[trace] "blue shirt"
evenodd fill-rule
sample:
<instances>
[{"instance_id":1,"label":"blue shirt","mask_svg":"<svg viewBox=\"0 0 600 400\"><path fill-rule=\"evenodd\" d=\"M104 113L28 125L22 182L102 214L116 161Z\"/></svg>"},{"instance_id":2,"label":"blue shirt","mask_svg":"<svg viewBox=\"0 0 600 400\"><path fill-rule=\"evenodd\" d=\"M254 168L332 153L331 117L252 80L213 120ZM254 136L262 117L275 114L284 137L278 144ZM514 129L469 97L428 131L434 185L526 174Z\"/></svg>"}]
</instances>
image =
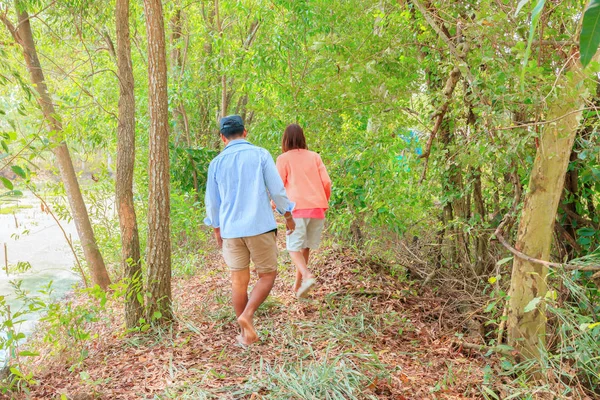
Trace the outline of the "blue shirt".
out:
<instances>
[{"instance_id":1,"label":"blue shirt","mask_svg":"<svg viewBox=\"0 0 600 400\"><path fill-rule=\"evenodd\" d=\"M207 180L205 202L207 216L204 223L215 228L221 228L221 237L227 239L254 236L274 230L278 227L269 200L273 200L279 213L291 212L296 204L288 199L284 186L271 155L267 150L253 145L244 139L237 139L228 143L224 150L210 163Z\"/></svg>"}]
</instances>

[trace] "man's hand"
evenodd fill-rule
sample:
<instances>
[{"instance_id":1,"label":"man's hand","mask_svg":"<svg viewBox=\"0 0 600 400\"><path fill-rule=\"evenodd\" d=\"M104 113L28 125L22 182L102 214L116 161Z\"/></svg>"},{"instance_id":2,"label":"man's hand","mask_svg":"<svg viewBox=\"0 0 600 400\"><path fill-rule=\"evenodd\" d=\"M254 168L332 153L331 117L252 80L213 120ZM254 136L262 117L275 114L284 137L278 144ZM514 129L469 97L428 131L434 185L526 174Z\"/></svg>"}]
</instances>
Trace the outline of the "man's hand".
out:
<instances>
[{"instance_id":1,"label":"man's hand","mask_svg":"<svg viewBox=\"0 0 600 400\"><path fill-rule=\"evenodd\" d=\"M220 233L220 228L214 228L214 232L218 247L221 248L222 248L223 242L223 240Z\"/></svg>"},{"instance_id":2,"label":"man's hand","mask_svg":"<svg viewBox=\"0 0 600 400\"><path fill-rule=\"evenodd\" d=\"M284 215L284 216L286 220L287 235L290 235L295 229L296 225L291 213L290 212L286 212Z\"/></svg>"}]
</instances>

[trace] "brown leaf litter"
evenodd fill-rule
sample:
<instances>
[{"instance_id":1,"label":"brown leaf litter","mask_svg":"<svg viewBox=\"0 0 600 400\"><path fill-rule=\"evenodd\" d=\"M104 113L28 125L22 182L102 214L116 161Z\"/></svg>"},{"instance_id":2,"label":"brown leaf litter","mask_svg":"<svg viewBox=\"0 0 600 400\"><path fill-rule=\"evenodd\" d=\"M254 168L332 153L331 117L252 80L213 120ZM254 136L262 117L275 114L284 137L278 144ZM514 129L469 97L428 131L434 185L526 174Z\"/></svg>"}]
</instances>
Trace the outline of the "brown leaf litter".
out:
<instances>
[{"instance_id":1,"label":"brown leaf litter","mask_svg":"<svg viewBox=\"0 0 600 400\"><path fill-rule=\"evenodd\" d=\"M453 344L459 327L443 308L447 300L425 291L418 298L410 283L391 276L385 262L361 258L352 250L327 247L317 252L311 263L319 284L308 300L296 301L291 290L295 272L285 251L281 253L280 273L270 297L257 314L256 324L261 340L247 349L239 347L234 339L238 331L230 301L228 272L220 256L216 251L199 266L195 276L173 278L173 297L177 320L172 327L150 334L123 334L122 307L110 301L104 315L89 328L99 336L85 344L88 356L77 366L63 357L46 354L36 362L36 378L39 384L31 388L31 399L57 399L63 394L71 399L110 399L195 398L191 388L199 388L217 398L240 398L259 399L268 397L273 387L262 383L269 372L281 368L299 368L311 363L337 363L352 366L367 378L357 398L408 399L453 399L482 398L483 366L492 362L478 354L461 353Z\"/></svg>"}]
</instances>

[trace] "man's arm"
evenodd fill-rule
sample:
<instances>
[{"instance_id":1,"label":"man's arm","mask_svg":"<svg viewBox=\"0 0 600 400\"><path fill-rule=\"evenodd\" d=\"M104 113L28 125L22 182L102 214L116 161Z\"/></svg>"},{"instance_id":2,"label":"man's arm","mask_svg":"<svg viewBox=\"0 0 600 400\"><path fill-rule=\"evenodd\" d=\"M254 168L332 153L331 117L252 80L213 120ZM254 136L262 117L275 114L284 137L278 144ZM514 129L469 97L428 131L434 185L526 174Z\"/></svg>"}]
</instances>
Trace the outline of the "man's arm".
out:
<instances>
[{"instance_id":1,"label":"man's arm","mask_svg":"<svg viewBox=\"0 0 600 400\"><path fill-rule=\"evenodd\" d=\"M278 213L284 216L286 220L287 234L292 233L295 229L295 222L292 216L291 211L295 208L295 203L289 200L286 193L284 185L276 166L270 154L265 150L263 165L263 173L266 186L272 201L275 205Z\"/></svg>"},{"instance_id":2,"label":"man's arm","mask_svg":"<svg viewBox=\"0 0 600 400\"><path fill-rule=\"evenodd\" d=\"M213 228L214 233L216 241L217 241L218 247L222 247L223 243L223 240L220 233L220 228Z\"/></svg>"},{"instance_id":3,"label":"man's arm","mask_svg":"<svg viewBox=\"0 0 600 400\"><path fill-rule=\"evenodd\" d=\"M287 212L291 213L296 204L288 199L283 182L271 156L266 150L264 150L263 165L263 173L266 186L272 201L276 204L276 209L279 214L283 215Z\"/></svg>"},{"instance_id":4,"label":"man's arm","mask_svg":"<svg viewBox=\"0 0 600 400\"><path fill-rule=\"evenodd\" d=\"M221 201L215 174L216 173L214 163L211 163L208 170L205 197L206 218L204 220L205 224L213 227L218 246L222 246L222 241L220 233L220 226L219 213Z\"/></svg>"}]
</instances>

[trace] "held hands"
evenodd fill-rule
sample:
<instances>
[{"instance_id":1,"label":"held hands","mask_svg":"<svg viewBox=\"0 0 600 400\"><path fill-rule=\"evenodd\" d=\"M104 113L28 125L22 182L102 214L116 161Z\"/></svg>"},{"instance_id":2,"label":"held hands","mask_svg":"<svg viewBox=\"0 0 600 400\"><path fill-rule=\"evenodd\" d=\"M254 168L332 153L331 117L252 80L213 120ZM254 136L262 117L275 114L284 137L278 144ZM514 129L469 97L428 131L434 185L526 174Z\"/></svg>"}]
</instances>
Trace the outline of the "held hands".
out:
<instances>
[{"instance_id":1,"label":"held hands","mask_svg":"<svg viewBox=\"0 0 600 400\"><path fill-rule=\"evenodd\" d=\"M286 220L286 226L287 230L286 234L289 235L295 230L296 225L294 220L290 212L286 212L284 215L284 216Z\"/></svg>"}]
</instances>

